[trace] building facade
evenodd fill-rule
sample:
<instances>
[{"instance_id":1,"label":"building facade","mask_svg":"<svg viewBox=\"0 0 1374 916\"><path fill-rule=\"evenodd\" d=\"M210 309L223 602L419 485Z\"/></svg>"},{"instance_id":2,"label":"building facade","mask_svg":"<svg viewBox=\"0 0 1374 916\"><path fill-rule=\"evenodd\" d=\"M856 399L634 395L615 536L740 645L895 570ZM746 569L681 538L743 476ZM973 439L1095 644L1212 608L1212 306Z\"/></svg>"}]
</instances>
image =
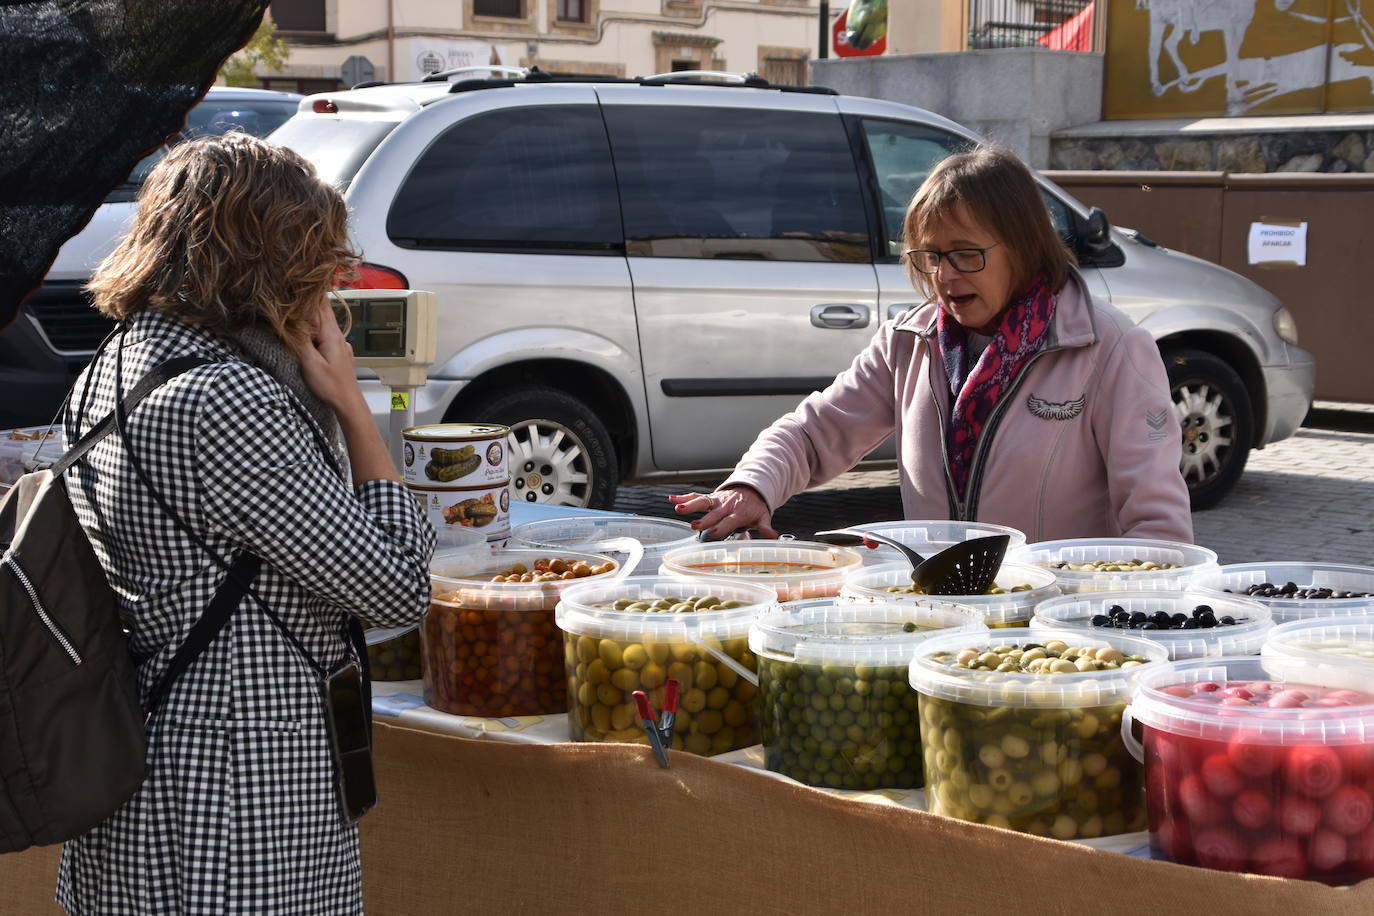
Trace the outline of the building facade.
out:
<instances>
[{"instance_id":1,"label":"building facade","mask_svg":"<svg viewBox=\"0 0 1374 916\"><path fill-rule=\"evenodd\" d=\"M281 72L258 72L262 87L309 93L334 90L366 80L407 81L452 68L490 64L531 66L554 72L612 76L645 76L679 70L710 69L757 73L776 83L805 84L808 60L817 54L819 5L817 0L273 0L270 8L280 36L290 47L290 58Z\"/></svg>"}]
</instances>

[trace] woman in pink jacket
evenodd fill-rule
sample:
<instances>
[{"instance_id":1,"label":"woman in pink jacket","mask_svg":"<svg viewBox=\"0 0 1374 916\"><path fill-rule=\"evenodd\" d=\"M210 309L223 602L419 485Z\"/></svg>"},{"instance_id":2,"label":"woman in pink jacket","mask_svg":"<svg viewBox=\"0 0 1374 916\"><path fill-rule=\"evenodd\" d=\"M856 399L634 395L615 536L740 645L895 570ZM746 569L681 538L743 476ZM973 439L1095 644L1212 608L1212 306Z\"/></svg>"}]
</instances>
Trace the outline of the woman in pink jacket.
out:
<instances>
[{"instance_id":1,"label":"woman in pink jacket","mask_svg":"<svg viewBox=\"0 0 1374 916\"><path fill-rule=\"evenodd\" d=\"M885 325L849 368L763 432L715 493L670 496L680 514L706 513L692 525L717 537L749 525L772 537L771 512L793 495L847 471L892 433L896 433L906 518L978 520L1019 528L1032 541L1077 537L1143 537L1192 541L1189 495L1179 470L1181 439L1164 368L1153 339L1115 308L1090 296L1027 168L1010 152L985 147L944 159L920 187L906 213L904 260L915 285L932 300Z\"/></svg>"}]
</instances>

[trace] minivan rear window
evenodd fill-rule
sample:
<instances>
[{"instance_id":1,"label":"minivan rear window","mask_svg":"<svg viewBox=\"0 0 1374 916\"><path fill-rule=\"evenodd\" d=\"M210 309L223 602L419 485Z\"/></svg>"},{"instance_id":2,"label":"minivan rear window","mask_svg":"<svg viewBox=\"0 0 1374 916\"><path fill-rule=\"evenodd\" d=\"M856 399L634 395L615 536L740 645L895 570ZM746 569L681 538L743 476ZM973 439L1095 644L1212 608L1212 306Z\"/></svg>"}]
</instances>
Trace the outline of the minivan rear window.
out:
<instances>
[{"instance_id":1,"label":"minivan rear window","mask_svg":"<svg viewBox=\"0 0 1374 916\"><path fill-rule=\"evenodd\" d=\"M322 179L342 190L346 189L361 166L397 123L389 121L344 119L305 115L297 115L270 134L270 141L294 150L312 163Z\"/></svg>"}]
</instances>

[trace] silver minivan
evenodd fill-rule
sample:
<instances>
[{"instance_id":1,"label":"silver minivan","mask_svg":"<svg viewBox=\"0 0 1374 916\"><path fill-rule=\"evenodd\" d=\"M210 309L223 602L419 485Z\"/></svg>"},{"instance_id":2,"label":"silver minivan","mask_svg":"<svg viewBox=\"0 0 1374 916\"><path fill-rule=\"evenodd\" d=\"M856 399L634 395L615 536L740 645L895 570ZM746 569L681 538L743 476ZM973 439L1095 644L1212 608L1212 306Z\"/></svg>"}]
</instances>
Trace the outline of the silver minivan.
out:
<instances>
[{"instance_id":1,"label":"silver minivan","mask_svg":"<svg viewBox=\"0 0 1374 916\"><path fill-rule=\"evenodd\" d=\"M418 423L481 419L511 424L511 467L517 499L608 507L620 482L723 476L762 429L847 366L884 320L920 302L898 260L904 207L935 162L979 139L960 125L920 109L807 87L773 87L753 77L726 84L680 75L624 80L550 77L537 71L513 76L377 86L308 97L271 139L298 150L346 192L355 240L369 262L358 285L433 290L440 302L439 357L415 403ZM1250 449L1292 435L1310 406L1314 361L1297 346L1293 318L1272 295L1233 273L1109 226L1103 217L1044 180L1045 201L1095 294L1116 304L1155 336L1168 369L1184 431L1184 472L1199 508L1219 500L1239 477ZM375 380L364 385L383 425L388 395ZM891 441L869 456L869 467L893 461Z\"/></svg>"}]
</instances>

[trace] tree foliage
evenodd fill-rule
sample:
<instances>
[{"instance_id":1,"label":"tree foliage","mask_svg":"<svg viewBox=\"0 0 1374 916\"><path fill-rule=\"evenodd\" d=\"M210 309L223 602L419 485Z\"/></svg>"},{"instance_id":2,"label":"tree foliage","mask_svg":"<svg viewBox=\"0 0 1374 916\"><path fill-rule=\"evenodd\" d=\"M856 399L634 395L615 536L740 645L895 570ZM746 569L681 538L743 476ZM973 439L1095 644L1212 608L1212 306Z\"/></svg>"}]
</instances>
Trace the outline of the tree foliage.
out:
<instances>
[{"instance_id":1,"label":"tree foliage","mask_svg":"<svg viewBox=\"0 0 1374 916\"><path fill-rule=\"evenodd\" d=\"M290 53L287 44L276 35L276 27L269 13L264 13L260 24L247 44L224 62L219 74L228 86L255 87L260 83L256 74L258 69L280 72Z\"/></svg>"}]
</instances>

